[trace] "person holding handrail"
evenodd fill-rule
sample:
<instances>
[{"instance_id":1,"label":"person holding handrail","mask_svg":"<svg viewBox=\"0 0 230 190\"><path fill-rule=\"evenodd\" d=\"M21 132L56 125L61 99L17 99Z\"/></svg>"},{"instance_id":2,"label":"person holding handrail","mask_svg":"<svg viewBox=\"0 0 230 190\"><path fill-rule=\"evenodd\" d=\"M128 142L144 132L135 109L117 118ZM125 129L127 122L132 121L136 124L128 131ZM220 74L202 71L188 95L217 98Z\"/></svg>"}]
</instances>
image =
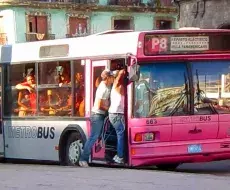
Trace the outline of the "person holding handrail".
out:
<instances>
[{"instance_id":1,"label":"person holding handrail","mask_svg":"<svg viewBox=\"0 0 230 190\"><path fill-rule=\"evenodd\" d=\"M93 146L99 137L101 133L104 124L104 120L107 114L108 108L109 110L110 100L109 102L110 97L111 87L113 83L114 77L113 78L113 73L108 70L104 70L101 74L102 81L100 83L96 91L96 94L94 102L94 106L93 106L90 120L91 120L91 132L89 137L86 143L85 142L83 153L80 158L79 165L82 167L88 167L88 163L89 157L91 153L91 150Z\"/></svg>"},{"instance_id":2,"label":"person holding handrail","mask_svg":"<svg viewBox=\"0 0 230 190\"><path fill-rule=\"evenodd\" d=\"M124 163L124 134L125 128L124 109L125 89L125 79L126 73L125 69L123 69L118 72L117 76L114 81L110 96L111 102L109 110L108 109L109 115L109 120L111 124L114 128L116 132L117 136L117 154L113 159L115 163L119 163L120 164Z\"/></svg>"}]
</instances>

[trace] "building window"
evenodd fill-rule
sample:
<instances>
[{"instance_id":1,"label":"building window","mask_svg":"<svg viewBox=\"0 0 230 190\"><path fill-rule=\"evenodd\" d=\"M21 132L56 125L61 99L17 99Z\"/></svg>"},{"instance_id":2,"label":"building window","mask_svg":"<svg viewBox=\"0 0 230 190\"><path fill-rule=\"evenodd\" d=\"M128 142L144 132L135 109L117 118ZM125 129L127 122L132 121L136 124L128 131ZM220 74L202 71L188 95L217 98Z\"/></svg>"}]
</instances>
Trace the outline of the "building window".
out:
<instances>
[{"instance_id":1,"label":"building window","mask_svg":"<svg viewBox=\"0 0 230 190\"><path fill-rule=\"evenodd\" d=\"M121 16L116 16L112 17L112 29L115 30L133 30L134 28L133 17Z\"/></svg>"},{"instance_id":2,"label":"building window","mask_svg":"<svg viewBox=\"0 0 230 190\"><path fill-rule=\"evenodd\" d=\"M47 16L29 16L29 33L37 33L46 34L48 31Z\"/></svg>"},{"instance_id":3,"label":"building window","mask_svg":"<svg viewBox=\"0 0 230 190\"><path fill-rule=\"evenodd\" d=\"M172 21L170 20L157 20L156 23L156 29L159 30L163 30L172 29Z\"/></svg>"},{"instance_id":4,"label":"building window","mask_svg":"<svg viewBox=\"0 0 230 190\"><path fill-rule=\"evenodd\" d=\"M4 29L4 17L2 16L0 16L0 45L5 45L7 42L7 36Z\"/></svg>"},{"instance_id":5,"label":"building window","mask_svg":"<svg viewBox=\"0 0 230 190\"><path fill-rule=\"evenodd\" d=\"M26 37L26 41L33 41L44 40L48 40L55 39L55 35L53 34L51 34L50 21L50 15L46 13L40 12L29 12L27 13L26 14L26 24L27 30Z\"/></svg>"},{"instance_id":6,"label":"building window","mask_svg":"<svg viewBox=\"0 0 230 190\"><path fill-rule=\"evenodd\" d=\"M131 28L130 24L130 20L114 20L114 29L117 30L130 30Z\"/></svg>"},{"instance_id":7,"label":"building window","mask_svg":"<svg viewBox=\"0 0 230 190\"><path fill-rule=\"evenodd\" d=\"M86 18L80 18L72 16L70 16L69 19L69 31L67 35L67 37L72 37L85 36L89 34L88 27L88 19Z\"/></svg>"}]
</instances>

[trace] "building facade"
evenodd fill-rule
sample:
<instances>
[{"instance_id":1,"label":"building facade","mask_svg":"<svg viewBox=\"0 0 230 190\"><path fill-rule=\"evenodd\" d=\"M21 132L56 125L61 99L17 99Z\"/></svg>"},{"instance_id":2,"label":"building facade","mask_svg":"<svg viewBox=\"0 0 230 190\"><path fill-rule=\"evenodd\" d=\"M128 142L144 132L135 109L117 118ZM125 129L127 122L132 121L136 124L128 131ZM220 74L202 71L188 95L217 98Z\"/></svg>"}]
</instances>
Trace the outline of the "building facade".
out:
<instances>
[{"instance_id":1,"label":"building facade","mask_svg":"<svg viewBox=\"0 0 230 190\"><path fill-rule=\"evenodd\" d=\"M183 27L196 27L209 29L214 28L230 29L230 16L229 12L230 8L230 0L174 0L175 4L177 4L179 14L178 15L180 25L178 26Z\"/></svg>"},{"instance_id":2,"label":"building facade","mask_svg":"<svg viewBox=\"0 0 230 190\"><path fill-rule=\"evenodd\" d=\"M171 2L171 0L98 0L4 0L0 2L0 44L10 44L29 41L66 38L90 35L91 34L114 29L121 30L125 29L138 30L164 29L177 27L177 9Z\"/></svg>"}]
</instances>

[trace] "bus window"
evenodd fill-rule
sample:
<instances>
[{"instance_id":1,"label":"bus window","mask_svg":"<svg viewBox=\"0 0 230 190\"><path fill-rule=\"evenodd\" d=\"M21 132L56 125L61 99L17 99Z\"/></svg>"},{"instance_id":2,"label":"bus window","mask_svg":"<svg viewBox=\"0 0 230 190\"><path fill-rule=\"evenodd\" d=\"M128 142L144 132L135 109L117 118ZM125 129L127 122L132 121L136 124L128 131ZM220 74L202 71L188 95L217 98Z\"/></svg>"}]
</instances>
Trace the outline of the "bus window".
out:
<instances>
[{"instance_id":1,"label":"bus window","mask_svg":"<svg viewBox=\"0 0 230 190\"><path fill-rule=\"evenodd\" d=\"M230 111L230 82L229 78L230 74L230 61L206 61L204 62L196 62L192 63L192 67L194 86L195 91L194 96L194 114L203 114L224 113L229 113Z\"/></svg>"},{"instance_id":2,"label":"bus window","mask_svg":"<svg viewBox=\"0 0 230 190\"><path fill-rule=\"evenodd\" d=\"M84 117L85 115L85 77L84 79L85 73L85 65L83 61L79 60L78 61L74 61L74 76L75 82L74 80L75 86L75 90L74 88L75 94L75 110L74 112L76 116L80 117Z\"/></svg>"},{"instance_id":3,"label":"bus window","mask_svg":"<svg viewBox=\"0 0 230 190\"><path fill-rule=\"evenodd\" d=\"M95 98L97 88L102 80L101 75L102 71L106 68L103 66L99 66L94 68L94 73L93 78L94 76L93 81L94 84L93 89L93 101Z\"/></svg>"},{"instance_id":4,"label":"bus window","mask_svg":"<svg viewBox=\"0 0 230 190\"><path fill-rule=\"evenodd\" d=\"M5 88L6 92L5 93L5 105L7 105L4 110L4 114L7 116L20 116L18 117L33 116L36 112L36 95L35 88L36 84L35 77L35 65L34 63L30 63L28 64L12 65L8 67L6 71L8 74L6 79Z\"/></svg>"},{"instance_id":5,"label":"bus window","mask_svg":"<svg viewBox=\"0 0 230 190\"><path fill-rule=\"evenodd\" d=\"M61 84L59 83L65 84L69 84L70 82L70 63L68 60L67 62L63 61L61 62L49 62L39 63L39 75L38 82L39 80L39 85L50 84Z\"/></svg>"},{"instance_id":6,"label":"bus window","mask_svg":"<svg viewBox=\"0 0 230 190\"><path fill-rule=\"evenodd\" d=\"M71 95L70 74L70 62L68 61L63 61L59 62L49 62L39 63L38 68L38 82L39 80L38 91L39 113L37 113L41 116L70 116L71 114L71 107L70 100Z\"/></svg>"},{"instance_id":7,"label":"bus window","mask_svg":"<svg viewBox=\"0 0 230 190\"><path fill-rule=\"evenodd\" d=\"M160 63L152 64L140 65L140 77L139 81L135 83L134 110L134 117L159 117L173 115L187 115L189 110L188 107L188 80L186 66L184 63Z\"/></svg>"},{"instance_id":8,"label":"bus window","mask_svg":"<svg viewBox=\"0 0 230 190\"><path fill-rule=\"evenodd\" d=\"M7 79L7 81L8 85L12 86L16 86L19 83L26 81L26 75L35 75L35 63L30 63L26 64L17 64L9 66L9 67L8 71L9 75Z\"/></svg>"}]
</instances>

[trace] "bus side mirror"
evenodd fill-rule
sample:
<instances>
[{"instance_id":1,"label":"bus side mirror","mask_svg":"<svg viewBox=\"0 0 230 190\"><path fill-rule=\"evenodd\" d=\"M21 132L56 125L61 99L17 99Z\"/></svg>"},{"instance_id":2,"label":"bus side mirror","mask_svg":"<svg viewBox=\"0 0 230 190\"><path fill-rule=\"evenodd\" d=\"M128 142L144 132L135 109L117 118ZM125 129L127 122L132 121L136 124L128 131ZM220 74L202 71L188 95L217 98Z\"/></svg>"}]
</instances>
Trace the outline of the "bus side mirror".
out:
<instances>
[{"instance_id":1,"label":"bus side mirror","mask_svg":"<svg viewBox=\"0 0 230 190\"><path fill-rule=\"evenodd\" d=\"M129 76L129 81L131 82L135 82L139 80L140 74L140 66L136 64L135 64L131 66L130 65Z\"/></svg>"}]
</instances>

